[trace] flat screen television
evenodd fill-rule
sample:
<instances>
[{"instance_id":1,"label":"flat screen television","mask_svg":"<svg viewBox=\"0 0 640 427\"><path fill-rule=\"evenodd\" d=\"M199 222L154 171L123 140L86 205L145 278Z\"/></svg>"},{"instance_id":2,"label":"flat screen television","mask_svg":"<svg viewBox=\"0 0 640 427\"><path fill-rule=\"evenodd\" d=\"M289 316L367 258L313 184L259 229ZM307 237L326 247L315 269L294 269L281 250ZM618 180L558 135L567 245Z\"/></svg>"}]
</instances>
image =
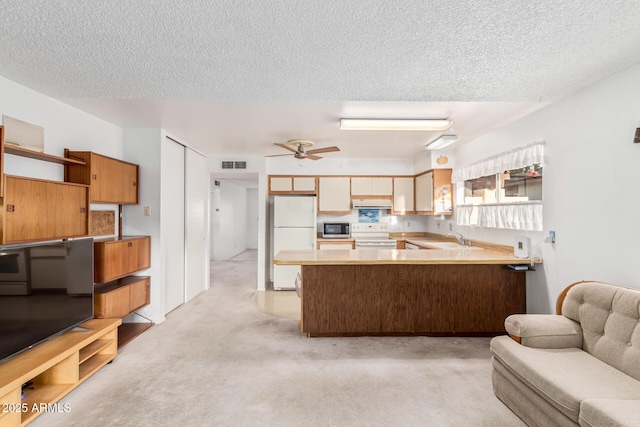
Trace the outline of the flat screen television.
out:
<instances>
[{"instance_id":1,"label":"flat screen television","mask_svg":"<svg viewBox=\"0 0 640 427\"><path fill-rule=\"evenodd\" d=\"M66 331L93 317L93 238L20 245L0 246L0 363L32 347Z\"/></svg>"}]
</instances>

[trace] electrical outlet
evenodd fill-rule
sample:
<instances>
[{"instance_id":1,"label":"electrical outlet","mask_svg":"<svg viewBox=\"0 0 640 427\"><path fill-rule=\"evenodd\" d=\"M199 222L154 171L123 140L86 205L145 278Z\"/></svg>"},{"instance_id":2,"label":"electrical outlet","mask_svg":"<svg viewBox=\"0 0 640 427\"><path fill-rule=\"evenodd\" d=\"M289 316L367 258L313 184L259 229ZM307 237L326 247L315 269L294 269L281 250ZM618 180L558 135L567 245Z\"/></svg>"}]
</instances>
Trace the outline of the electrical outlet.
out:
<instances>
[{"instance_id":1,"label":"electrical outlet","mask_svg":"<svg viewBox=\"0 0 640 427\"><path fill-rule=\"evenodd\" d=\"M453 231L453 224L451 223L449 223L449 231Z\"/></svg>"},{"instance_id":2,"label":"electrical outlet","mask_svg":"<svg viewBox=\"0 0 640 427\"><path fill-rule=\"evenodd\" d=\"M149 216L151 215L151 211L150 206L144 206L144 216Z\"/></svg>"}]
</instances>

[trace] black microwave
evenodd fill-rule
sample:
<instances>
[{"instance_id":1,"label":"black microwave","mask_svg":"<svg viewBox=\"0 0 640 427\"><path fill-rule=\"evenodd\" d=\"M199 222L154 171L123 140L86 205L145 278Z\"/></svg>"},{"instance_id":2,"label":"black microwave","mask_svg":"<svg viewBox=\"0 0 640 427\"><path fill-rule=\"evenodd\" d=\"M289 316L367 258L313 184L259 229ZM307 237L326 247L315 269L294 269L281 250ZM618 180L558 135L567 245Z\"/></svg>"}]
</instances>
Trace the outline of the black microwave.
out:
<instances>
[{"instance_id":1,"label":"black microwave","mask_svg":"<svg viewBox=\"0 0 640 427\"><path fill-rule=\"evenodd\" d=\"M350 224L347 222L323 222L323 231L322 238L350 238Z\"/></svg>"}]
</instances>

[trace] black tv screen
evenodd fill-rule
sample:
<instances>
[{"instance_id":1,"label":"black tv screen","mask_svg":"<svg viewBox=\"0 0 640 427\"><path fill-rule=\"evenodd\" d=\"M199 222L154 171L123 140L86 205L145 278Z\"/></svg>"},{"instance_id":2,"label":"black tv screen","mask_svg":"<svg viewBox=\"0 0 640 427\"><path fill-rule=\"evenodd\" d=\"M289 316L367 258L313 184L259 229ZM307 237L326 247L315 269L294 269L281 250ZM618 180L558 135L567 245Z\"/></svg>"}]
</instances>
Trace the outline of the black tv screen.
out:
<instances>
[{"instance_id":1,"label":"black tv screen","mask_svg":"<svg viewBox=\"0 0 640 427\"><path fill-rule=\"evenodd\" d=\"M93 238L23 245L0 246L0 363L13 356L57 335L62 333L93 317Z\"/></svg>"}]
</instances>

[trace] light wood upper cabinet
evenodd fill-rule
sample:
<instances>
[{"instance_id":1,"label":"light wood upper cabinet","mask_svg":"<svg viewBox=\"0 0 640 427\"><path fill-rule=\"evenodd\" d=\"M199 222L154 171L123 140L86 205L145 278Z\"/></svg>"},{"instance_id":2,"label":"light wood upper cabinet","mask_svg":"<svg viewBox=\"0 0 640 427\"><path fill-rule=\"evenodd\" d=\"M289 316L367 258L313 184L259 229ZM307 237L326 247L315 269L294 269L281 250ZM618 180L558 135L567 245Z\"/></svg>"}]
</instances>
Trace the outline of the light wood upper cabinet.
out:
<instances>
[{"instance_id":1,"label":"light wood upper cabinet","mask_svg":"<svg viewBox=\"0 0 640 427\"><path fill-rule=\"evenodd\" d=\"M415 212L414 199L414 177L393 177L393 207L392 214L398 215L399 214L412 214Z\"/></svg>"},{"instance_id":2,"label":"light wood upper cabinet","mask_svg":"<svg viewBox=\"0 0 640 427\"><path fill-rule=\"evenodd\" d=\"M350 177L334 177L322 176L318 178L318 213L327 214L347 214L351 213Z\"/></svg>"},{"instance_id":3,"label":"light wood upper cabinet","mask_svg":"<svg viewBox=\"0 0 640 427\"><path fill-rule=\"evenodd\" d=\"M268 180L269 182L268 194L317 194L317 180L315 176L277 176L271 175Z\"/></svg>"},{"instance_id":4,"label":"light wood upper cabinet","mask_svg":"<svg viewBox=\"0 0 640 427\"><path fill-rule=\"evenodd\" d=\"M433 211L433 174L431 171L415 176L415 207L416 213L429 213Z\"/></svg>"},{"instance_id":5,"label":"light wood upper cabinet","mask_svg":"<svg viewBox=\"0 0 640 427\"><path fill-rule=\"evenodd\" d=\"M138 165L90 152L64 150L67 157L83 160L87 165L65 165L65 181L88 185L91 187L90 195L92 203L138 204Z\"/></svg>"},{"instance_id":6,"label":"light wood upper cabinet","mask_svg":"<svg viewBox=\"0 0 640 427\"><path fill-rule=\"evenodd\" d=\"M416 213L420 214L435 215L449 215L453 214L452 201L451 169L435 169L415 176L415 195Z\"/></svg>"},{"instance_id":7,"label":"light wood upper cabinet","mask_svg":"<svg viewBox=\"0 0 640 427\"><path fill-rule=\"evenodd\" d=\"M351 177L351 196L391 196L393 193L393 177Z\"/></svg>"},{"instance_id":8,"label":"light wood upper cabinet","mask_svg":"<svg viewBox=\"0 0 640 427\"><path fill-rule=\"evenodd\" d=\"M0 232L2 244L47 240L77 237L83 237L88 235L88 186L14 176L5 176L5 196L2 200L2 225Z\"/></svg>"}]
</instances>

